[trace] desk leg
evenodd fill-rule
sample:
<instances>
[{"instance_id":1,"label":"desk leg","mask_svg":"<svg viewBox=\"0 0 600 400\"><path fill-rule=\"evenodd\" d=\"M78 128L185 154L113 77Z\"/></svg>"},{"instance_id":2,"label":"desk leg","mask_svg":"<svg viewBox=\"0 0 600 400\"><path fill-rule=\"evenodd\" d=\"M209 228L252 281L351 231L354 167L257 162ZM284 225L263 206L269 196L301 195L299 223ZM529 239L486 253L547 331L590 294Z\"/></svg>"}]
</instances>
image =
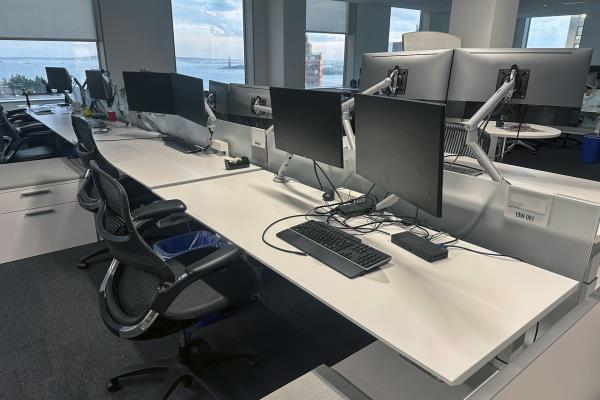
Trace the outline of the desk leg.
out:
<instances>
[{"instance_id":1,"label":"desk leg","mask_svg":"<svg viewBox=\"0 0 600 400\"><path fill-rule=\"evenodd\" d=\"M495 160L497 149L498 137L494 135L490 135L490 143L488 151L488 155L494 162Z\"/></svg>"}]
</instances>

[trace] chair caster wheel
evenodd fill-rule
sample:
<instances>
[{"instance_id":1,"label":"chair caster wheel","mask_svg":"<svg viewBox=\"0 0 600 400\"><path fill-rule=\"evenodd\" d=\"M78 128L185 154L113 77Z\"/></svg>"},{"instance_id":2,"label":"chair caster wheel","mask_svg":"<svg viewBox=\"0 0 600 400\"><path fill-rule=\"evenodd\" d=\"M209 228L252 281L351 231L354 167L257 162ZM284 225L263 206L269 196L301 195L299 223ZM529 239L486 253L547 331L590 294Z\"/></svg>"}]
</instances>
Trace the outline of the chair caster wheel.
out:
<instances>
[{"instance_id":1,"label":"chair caster wheel","mask_svg":"<svg viewBox=\"0 0 600 400\"><path fill-rule=\"evenodd\" d=\"M249 366L253 367L257 365L258 363L258 357L254 356L248 356L243 358L244 362Z\"/></svg>"},{"instance_id":2,"label":"chair caster wheel","mask_svg":"<svg viewBox=\"0 0 600 400\"><path fill-rule=\"evenodd\" d=\"M109 379L106 386L108 391L112 393L119 391L121 389L121 385L119 383L118 379Z\"/></svg>"},{"instance_id":3,"label":"chair caster wheel","mask_svg":"<svg viewBox=\"0 0 600 400\"><path fill-rule=\"evenodd\" d=\"M260 301L261 299L261 294L259 293L255 293L251 295L250 298L253 301Z\"/></svg>"},{"instance_id":4,"label":"chair caster wheel","mask_svg":"<svg viewBox=\"0 0 600 400\"><path fill-rule=\"evenodd\" d=\"M79 264L78 262L77 268L80 269L87 269L89 268L89 264L84 262L80 262Z\"/></svg>"}]
</instances>

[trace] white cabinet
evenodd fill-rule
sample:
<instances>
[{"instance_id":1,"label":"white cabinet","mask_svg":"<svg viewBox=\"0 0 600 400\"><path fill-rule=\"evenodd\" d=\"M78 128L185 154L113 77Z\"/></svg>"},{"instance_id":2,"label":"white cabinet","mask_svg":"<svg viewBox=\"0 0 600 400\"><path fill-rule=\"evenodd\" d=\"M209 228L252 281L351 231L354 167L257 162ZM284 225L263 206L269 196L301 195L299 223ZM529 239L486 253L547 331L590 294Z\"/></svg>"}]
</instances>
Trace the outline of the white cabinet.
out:
<instances>
[{"instance_id":1,"label":"white cabinet","mask_svg":"<svg viewBox=\"0 0 600 400\"><path fill-rule=\"evenodd\" d=\"M50 159L37 161L0 165L0 264L7 262L73 247L97 241L93 214L80 208L77 199L77 193L81 184L83 171L69 159Z\"/></svg>"}]
</instances>

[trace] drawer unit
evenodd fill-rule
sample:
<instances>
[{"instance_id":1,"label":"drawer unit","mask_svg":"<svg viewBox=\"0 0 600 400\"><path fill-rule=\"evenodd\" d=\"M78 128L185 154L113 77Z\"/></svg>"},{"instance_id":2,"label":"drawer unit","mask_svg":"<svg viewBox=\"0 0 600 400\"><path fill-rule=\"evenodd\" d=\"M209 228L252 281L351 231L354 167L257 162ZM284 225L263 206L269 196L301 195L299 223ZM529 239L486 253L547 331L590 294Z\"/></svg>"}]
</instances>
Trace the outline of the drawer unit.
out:
<instances>
[{"instance_id":1,"label":"drawer unit","mask_svg":"<svg viewBox=\"0 0 600 400\"><path fill-rule=\"evenodd\" d=\"M26 210L77 201L77 193L82 181L77 180L71 182L59 184L16 189L0 192L0 214Z\"/></svg>"},{"instance_id":2,"label":"drawer unit","mask_svg":"<svg viewBox=\"0 0 600 400\"><path fill-rule=\"evenodd\" d=\"M0 263L7 262L94 242L97 240L92 214L82 209L76 202L62 204L2 214L0 216Z\"/></svg>"}]
</instances>

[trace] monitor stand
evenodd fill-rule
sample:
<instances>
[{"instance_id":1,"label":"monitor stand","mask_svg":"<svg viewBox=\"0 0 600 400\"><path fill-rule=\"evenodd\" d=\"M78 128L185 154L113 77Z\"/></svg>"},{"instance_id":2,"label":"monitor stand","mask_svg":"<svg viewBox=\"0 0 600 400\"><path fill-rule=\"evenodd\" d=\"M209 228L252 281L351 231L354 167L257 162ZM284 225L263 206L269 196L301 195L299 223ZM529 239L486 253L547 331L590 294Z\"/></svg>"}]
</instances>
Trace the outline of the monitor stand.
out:
<instances>
[{"instance_id":1,"label":"monitor stand","mask_svg":"<svg viewBox=\"0 0 600 400\"><path fill-rule=\"evenodd\" d=\"M205 149L198 145L193 145L182 139L175 137L171 136L163 137L163 141L165 145L186 154L189 154L203 151Z\"/></svg>"}]
</instances>

